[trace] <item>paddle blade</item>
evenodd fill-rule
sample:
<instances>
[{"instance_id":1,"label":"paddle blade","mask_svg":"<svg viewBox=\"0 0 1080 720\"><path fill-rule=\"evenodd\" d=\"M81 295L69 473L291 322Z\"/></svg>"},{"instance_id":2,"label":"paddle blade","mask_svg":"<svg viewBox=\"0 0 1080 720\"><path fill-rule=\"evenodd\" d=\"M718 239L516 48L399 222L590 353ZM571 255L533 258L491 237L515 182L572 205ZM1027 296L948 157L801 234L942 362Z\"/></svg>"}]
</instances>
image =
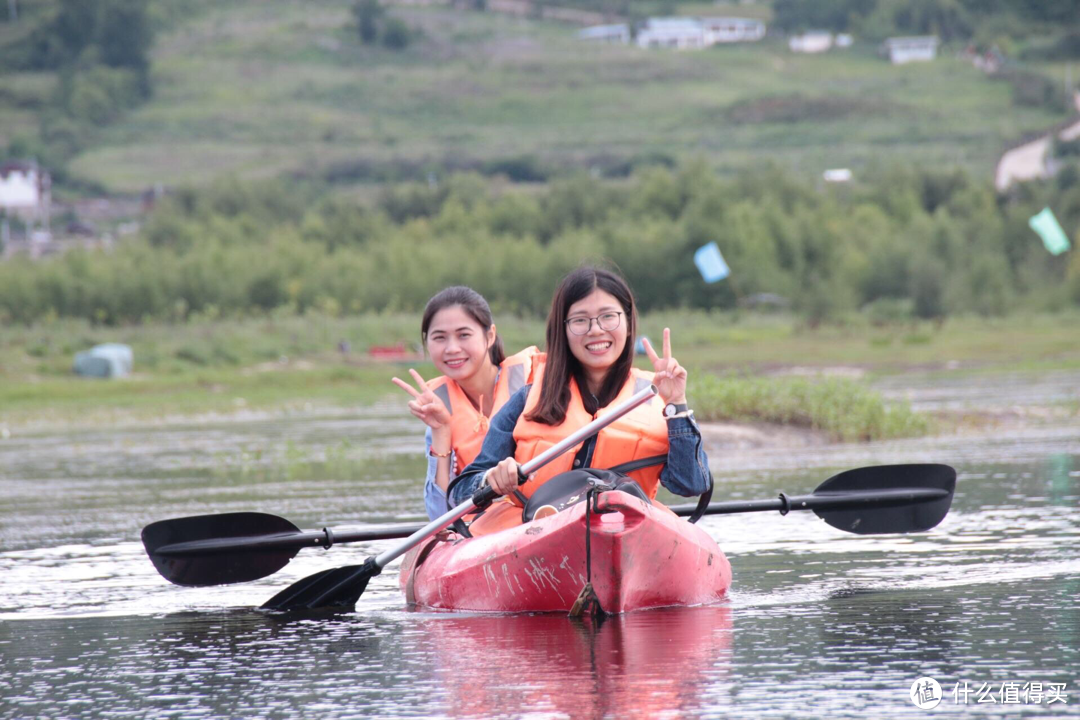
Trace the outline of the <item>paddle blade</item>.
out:
<instances>
[{"instance_id":1,"label":"paddle blade","mask_svg":"<svg viewBox=\"0 0 1080 720\"><path fill-rule=\"evenodd\" d=\"M203 540L250 537L281 533L296 533L300 530L287 520L270 514L242 512L180 518L161 521L148 525L142 532L143 543L150 558L159 573L169 581L182 586L205 586L245 582L265 577L281 569L297 554L300 548L270 549L239 549L181 556L164 556L155 552L160 548L177 543Z\"/></svg>"},{"instance_id":2,"label":"paddle blade","mask_svg":"<svg viewBox=\"0 0 1080 720\"><path fill-rule=\"evenodd\" d=\"M364 564L328 569L304 578L277 594L261 606L261 609L284 612L300 610L314 610L326 608L341 610L352 609L372 578L380 574L382 569L376 563L374 558L368 558Z\"/></svg>"},{"instance_id":3,"label":"paddle blade","mask_svg":"<svg viewBox=\"0 0 1080 720\"><path fill-rule=\"evenodd\" d=\"M814 499L836 497L838 507L832 510L827 507L815 508L814 512L832 526L845 531L860 534L920 532L931 529L940 523L950 508L956 481L956 471L950 466L939 464L907 464L860 468L840 473L827 480L813 492ZM927 489L944 491L940 497L930 500L905 499L901 491L906 489L919 490ZM886 502L875 501L871 498L863 505L846 500L856 494L871 493L875 491L890 491L890 499Z\"/></svg>"}]
</instances>

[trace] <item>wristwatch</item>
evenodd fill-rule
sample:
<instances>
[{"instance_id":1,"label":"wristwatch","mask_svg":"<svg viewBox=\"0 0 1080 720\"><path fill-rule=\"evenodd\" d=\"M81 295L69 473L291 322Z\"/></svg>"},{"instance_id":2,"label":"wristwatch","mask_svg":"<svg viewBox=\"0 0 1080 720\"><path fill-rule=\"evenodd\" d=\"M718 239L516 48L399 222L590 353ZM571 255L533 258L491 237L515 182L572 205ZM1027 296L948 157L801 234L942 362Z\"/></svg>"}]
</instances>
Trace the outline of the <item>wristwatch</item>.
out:
<instances>
[{"instance_id":1,"label":"wristwatch","mask_svg":"<svg viewBox=\"0 0 1080 720\"><path fill-rule=\"evenodd\" d=\"M681 413L686 413L688 410L688 405L684 403L677 404L673 403L668 403L663 410L663 415L667 418L673 417Z\"/></svg>"}]
</instances>

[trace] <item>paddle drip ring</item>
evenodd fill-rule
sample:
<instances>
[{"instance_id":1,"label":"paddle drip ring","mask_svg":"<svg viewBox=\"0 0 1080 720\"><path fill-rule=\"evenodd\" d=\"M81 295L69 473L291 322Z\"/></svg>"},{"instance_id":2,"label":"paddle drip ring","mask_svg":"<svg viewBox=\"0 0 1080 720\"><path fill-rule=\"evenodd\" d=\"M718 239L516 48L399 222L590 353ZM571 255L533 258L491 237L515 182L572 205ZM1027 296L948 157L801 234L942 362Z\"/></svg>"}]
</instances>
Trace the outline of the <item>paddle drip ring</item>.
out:
<instances>
[{"instance_id":1,"label":"paddle drip ring","mask_svg":"<svg viewBox=\"0 0 1080 720\"><path fill-rule=\"evenodd\" d=\"M786 516L790 510L790 503L788 497L782 492L779 493L779 498L781 502L781 507L779 511L782 516Z\"/></svg>"},{"instance_id":2,"label":"paddle drip ring","mask_svg":"<svg viewBox=\"0 0 1080 720\"><path fill-rule=\"evenodd\" d=\"M332 529L323 527L323 531L326 536L321 545L323 548L328 550L334 543L334 534Z\"/></svg>"}]
</instances>

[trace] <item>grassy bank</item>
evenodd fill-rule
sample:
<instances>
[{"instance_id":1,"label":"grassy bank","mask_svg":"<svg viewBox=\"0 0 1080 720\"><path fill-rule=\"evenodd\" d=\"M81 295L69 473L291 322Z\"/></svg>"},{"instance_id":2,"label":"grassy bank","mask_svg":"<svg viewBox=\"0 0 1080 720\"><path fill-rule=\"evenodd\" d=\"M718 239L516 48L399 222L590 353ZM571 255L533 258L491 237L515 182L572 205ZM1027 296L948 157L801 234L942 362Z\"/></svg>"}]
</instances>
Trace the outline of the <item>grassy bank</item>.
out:
<instances>
[{"instance_id":1,"label":"grassy bank","mask_svg":"<svg viewBox=\"0 0 1080 720\"><path fill-rule=\"evenodd\" d=\"M695 377L688 391L696 415L703 421L717 420L731 422L766 422L823 431L837 439L845 441L874 440L923 435L934 429L930 417L914 412L904 403L887 405L881 396L862 383L848 379L830 378L814 381L803 378L750 378L703 373Z\"/></svg>"},{"instance_id":2,"label":"grassy bank","mask_svg":"<svg viewBox=\"0 0 1080 720\"><path fill-rule=\"evenodd\" d=\"M0 327L0 425L13 428L44 424L82 425L244 410L268 411L368 404L383 398L401 399L389 380L412 365L429 374L433 367L425 361L385 364L367 358L370 345L417 344L417 316L400 314L341 317L307 315L229 320L204 318L180 325L159 324L119 328L95 327L81 321L57 321L28 327ZM812 381L784 376L785 372L841 371L855 378L907 371L960 373L1080 367L1080 314L1021 317L992 321L972 318L951 320L939 328L931 324L878 328L861 321L811 330L786 317L682 311L644 316L642 331L655 340L670 325L676 357L693 370L693 400L703 418L783 422L819 428L843 438L882 437L925 432L924 420L887 405L862 382ZM135 349L135 375L120 381L80 380L69 374L73 354L100 342L126 342ZM508 350L538 342L544 333L540 319L498 318Z\"/></svg>"}]
</instances>

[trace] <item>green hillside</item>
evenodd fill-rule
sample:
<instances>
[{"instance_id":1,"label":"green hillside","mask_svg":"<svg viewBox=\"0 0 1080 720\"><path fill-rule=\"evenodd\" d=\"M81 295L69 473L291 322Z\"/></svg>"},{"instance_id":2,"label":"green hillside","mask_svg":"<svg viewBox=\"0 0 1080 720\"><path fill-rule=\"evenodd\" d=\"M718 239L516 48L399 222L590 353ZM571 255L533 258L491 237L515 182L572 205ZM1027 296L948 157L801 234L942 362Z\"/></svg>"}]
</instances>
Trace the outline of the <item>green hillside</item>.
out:
<instances>
[{"instance_id":1,"label":"green hillside","mask_svg":"<svg viewBox=\"0 0 1080 720\"><path fill-rule=\"evenodd\" d=\"M591 166L613 175L634 162L704 157L720 169L737 169L768 160L814 175L829 167L860 167L876 159L898 159L926 165L958 165L987 176L1006 143L1059 121L1063 115L1041 107L1017 106L1010 83L993 80L947 51L934 63L892 68L867 44L817 57L791 55L782 39L696 52L646 51L628 47L590 46L575 40L575 27L475 11L394 6L388 11L422 33L403 51L360 45L348 0L238 0L216 4L188 3L198 10L161 25L152 52L153 95L147 102L94 132L69 162L72 175L115 191L136 191L154 184L203 183L225 172L257 177L293 172L351 183L422 177L431 169L507 169L530 178ZM46 105L56 77L44 72L0 73L0 144L33 133L38 109Z\"/></svg>"}]
</instances>

